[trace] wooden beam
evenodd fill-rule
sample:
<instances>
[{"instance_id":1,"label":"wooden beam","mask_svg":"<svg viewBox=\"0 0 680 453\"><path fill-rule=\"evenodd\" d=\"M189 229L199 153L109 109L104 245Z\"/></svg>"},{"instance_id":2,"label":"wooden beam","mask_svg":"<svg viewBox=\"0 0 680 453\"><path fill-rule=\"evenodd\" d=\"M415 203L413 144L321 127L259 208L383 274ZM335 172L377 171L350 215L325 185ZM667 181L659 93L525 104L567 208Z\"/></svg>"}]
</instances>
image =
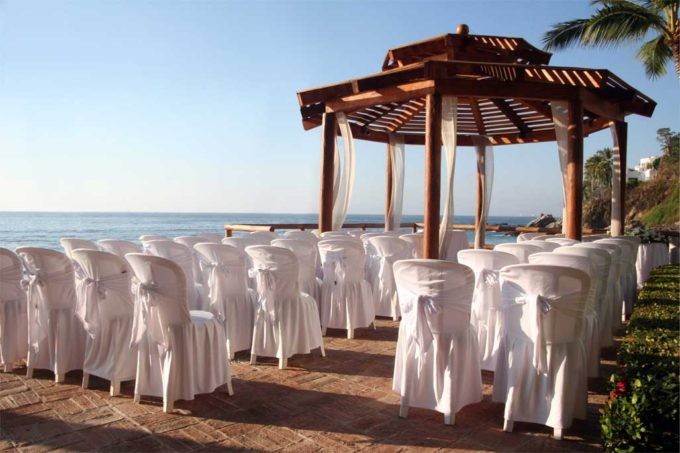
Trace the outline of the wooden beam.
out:
<instances>
[{"instance_id":1,"label":"wooden beam","mask_svg":"<svg viewBox=\"0 0 680 453\"><path fill-rule=\"evenodd\" d=\"M422 110L425 105L425 102L418 100L412 100L402 104L401 107L406 110L408 106L408 110L406 112L393 121L388 128L389 133L394 133L407 123L416 115Z\"/></svg>"},{"instance_id":2,"label":"wooden beam","mask_svg":"<svg viewBox=\"0 0 680 453\"><path fill-rule=\"evenodd\" d=\"M583 107L596 114L607 119L611 120L624 121L624 111L621 106L604 98L585 88L580 89L579 97L583 103Z\"/></svg>"},{"instance_id":3,"label":"wooden beam","mask_svg":"<svg viewBox=\"0 0 680 453\"><path fill-rule=\"evenodd\" d=\"M516 100L526 106L537 112L546 118L550 119L552 121L553 117L551 107L546 102L542 102L533 100L521 99Z\"/></svg>"},{"instance_id":4,"label":"wooden beam","mask_svg":"<svg viewBox=\"0 0 680 453\"><path fill-rule=\"evenodd\" d=\"M321 192L320 201L319 228L320 232L323 232L332 230L333 196L334 178L334 163L337 128L336 113L328 112L323 114L322 146L321 167Z\"/></svg>"},{"instance_id":5,"label":"wooden beam","mask_svg":"<svg viewBox=\"0 0 680 453\"><path fill-rule=\"evenodd\" d=\"M436 93L427 95L426 102L425 175L425 201L423 254L424 258L433 259L439 259L439 234L440 212L441 172L441 154L442 140L441 133L442 99L441 94Z\"/></svg>"},{"instance_id":6,"label":"wooden beam","mask_svg":"<svg viewBox=\"0 0 680 453\"><path fill-rule=\"evenodd\" d=\"M611 126L614 147L613 158L612 185L611 218L611 236L622 236L624 232L626 213L626 185L627 163L627 123L622 121L614 121Z\"/></svg>"},{"instance_id":7,"label":"wooden beam","mask_svg":"<svg viewBox=\"0 0 680 453\"><path fill-rule=\"evenodd\" d=\"M583 189L583 104L579 98L570 101L569 106L568 140L567 147L567 173L566 208L566 218L564 219L566 226L566 237L570 239L582 240L582 211Z\"/></svg>"},{"instance_id":8,"label":"wooden beam","mask_svg":"<svg viewBox=\"0 0 680 453\"><path fill-rule=\"evenodd\" d=\"M483 119L477 100L474 98L468 98L468 102L471 108L477 129L477 130L480 135L485 135L486 131Z\"/></svg>"},{"instance_id":9,"label":"wooden beam","mask_svg":"<svg viewBox=\"0 0 680 453\"><path fill-rule=\"evenodd\" d=\"M326 111L346 112L357 110L379 104L384 105L394 102L402 102L410 99L423 97L434 92L435 82L431 80L410 83L354 95L344 96L326 102Z\"/></svg>"},{"instance_id":10,"label":"wooden beam","mask_svg":"<svg viewBox=\"0 0 680 453\"><path fill-rule=\"evenodd\" d=\"M490 100L513 124L519 131L520 136L526 135L528 128L527 126L519 116L507 102L505 99L499 99L495 98Z\"/></svg>"}]
</instances>

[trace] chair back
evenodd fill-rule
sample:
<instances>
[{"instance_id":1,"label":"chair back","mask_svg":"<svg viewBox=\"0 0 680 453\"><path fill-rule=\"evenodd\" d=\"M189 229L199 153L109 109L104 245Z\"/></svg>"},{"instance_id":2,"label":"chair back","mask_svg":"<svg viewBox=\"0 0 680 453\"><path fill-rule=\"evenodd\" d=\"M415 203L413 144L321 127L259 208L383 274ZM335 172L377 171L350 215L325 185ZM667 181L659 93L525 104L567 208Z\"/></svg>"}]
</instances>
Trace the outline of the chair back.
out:
<instances>
[{"instance_id":1,"label":"chair back","mask_svg":"<svg viewBox=\"0 0 680 453\"><path fill-rule=\"evenodd\" d=\"M534 365L541 371L547 371L547 355L545 346L550 343L557 344L569 343L580 339L583 331L584 319L584 312L590 285L590 278L586 273L580 270L567 267L542 264L520 264L503 268L500 273L504 330L511 340L524 337L530 339L534 346Z\"/></svg>"},{"instance_id":2,"label":"chair back","mask_svg":"<svg viewBox=\"0 0 680 453\"><path fill-rule=\"evenodd\" d=\"M170 240L170 238L166 236L160 235L155 235L151 234L153 235L141 235L139 238L140 242L142 242L142 243L154 240Z\"/></svg>"},{"instance_id":3,"label":"chair back","mask_svg":"<svg viewBox=\"0 0 680 453\"><path fill-rule=\"evenodd\" d=\"M5 302L24 299L25 295L22 285L23 274L21 261L15 253L8 249L0 247L0 305Z\"/></svg>"},{"instance_id":4,"label":"chair back","mask_svg":"<svg viewBox=\"0 0 680 453\"><path fill-rule=\"evenodd\" d=\"M519 260L515 255L497 250L476 249L460 250L458 256L458 262L471 268L477 277L484 270L498 271L504 267L510 265L519 264Z\"/></svg>"},{"instance_id":5,"label":"chair back","mask_svg":"<svg viewBox=\"0 0 680 453\"><path fill-rule=\"evenodd\" d=\"M516 237L516 242L522 242L530 240L534 240L540 237L546 236L543 234L545 233L521 233Z\"/></svg>"},{"instance_id":6,"label":"chair back","mask_svg":"<svg viewBox=\"0 0 680 453\"><path fill-rule=\"evenodd\" d=\"M534 240L545 240L552 239L565 238L565 234L541 234L532 238Z\"/></svg>"},{"instance_id":7,"label":"chair back","mask_svg":"<svg viewBox=\"0 0 680 453\"><path fill-rule=\"evenodd\" d=\"M78 249L98 250L97 245L92 241L83 239L71 238L60 238L60 243L66 255L70 258L72 257L72 251Z\"/></svg>"},{"instance_id":8,"label":"chair back","mask_svg":"<svg viewBox=\"0 0 680 453\"><path fill-rule=\"evenodd\" d=\"M237 237L227 237L222 239L221 242L222 244L231 246L237 248L245 253L245 248L252 245L258 245L248 236L241 236Z\"/></svg>"},{"instance_id":9,"label":"chair back","mask_svg":"<svg viewBox=\"0 0 680 453\"><path fill-rule=\"evenodd\" d=\"M149 254L160 257L165 258L174 262L181 268L184 273L186 284L186 292L193 285L194 279L194 270L193 251L186 246L171 240L153 240L146 243L146 249ZM186 295L183 297L186 299Z\"/></svg>"},{"instance_id":10,"label":"chair back","mask_svg":"<svg viewBox=\"0 0 680 453\"><path fill-rule=\"evenodd\" d=\"M126 254L131 253L139 253L142 251L142 247L135 243L130 241L120 240L106 239L97 241L97 243L100 249L107 252L112 253L122 258L124 258Z\"/></svg>"},{"instance_id":11,"label":"chair back","mask_svg":"<svg viewBox=\"0 0 680 453\"><path fill-rule=\"evenodd\" d=\"M304 240L312 242L315 244L320 240L313 232L305 230L291 230L287 231L283 234L283 238L287 239Z\"/></svg>"},{"instance_id":12,"label":"chair back","mask_svg":"<svg viewBox=\"0 0 680 453\"><path fill-rule=\"evenodd\" d=\"M332 237L332 239L324 239L318 243L318 248L320 253L324 279L326 281L340 275L345 282L358 282L364 279L365 264L366 256L361 241L349 241L343 238Z\"/></svg>"},{"instance_id":13,"label":"chair back","mask_svg":"<svg viewBox=\"0 0 680 453\"><path fill-rule=\"evenodd\" d=\"M315 280L316 276L317 260L318 253L316 244L308 240L287 239L283 238L281 239L276 239L271 242L272 246L285 248L293 252L297 257L299 268L299 277L300 283L306 281Z\"/></svg>"},{"instance_id":14,"label":"chair back","mask_svg":"<svg viewBox=\"0 0 680 453\"><path fill-rule=\"evenodd\" d=\"M558 244L560 246L568 246L580 243L581 241L576 240L572 239L562 238L549 238L545 239L546 242L550 242Z\"/></svg>"},{"instance_id":15,"label":"chair back","mask_svg":"<svg viewBox=\"0 0 680 453\"><path fill-rule=\"evenodd\" d=\"M520 244L525 245L531 245L535 246L539 248L544 252L550 252L559 247L559 244L551 241L543 240L528 240L530 241L525 241Z\"/></svg>"},{"instance_id":16,"label":"chair back","mask_svg":"<svg viewBox=\"0 0 680 453\"><path fill-rule=\"evenodd\" d=\"M205 239L205 242L217 243L221 243L221 240L226 237L225 236L224 234L210 233L199 233L198 236Z\"/></svg>"},{"instance_id":17,"label":"chair back","mask_svg":"<svg viewBox=\"0 0 680 453\"><path fill-rule=\"evenodd\" d=\"M412 251L409 243L395 236L381 235L368 238L368 242L370 245L376 256L383 260L387 260L393 264L396 261L404 259L410 259L412 255Z\"/></svg>"},{"instance_id":18,"label":"chair back","mask_svg":"<svg viewBox=\"0 0 680 453\"><path fill-rule=\"evenodd\" d=\"M582 242L593 242L597 240L602 239L608 238L610 237L606 234L594 234L590 235L586 235L582 236Z\"/></svg>"},{"instance_id":19,"label":"chair back","mask_svg":"<svg viewBox=\"0 0 680 453\"><path fill-rule=\"evenodd\" d=\"M64 254L50 249L27 247L20 247L16 251L22 262L29 279L28 288L29 296L33 295L42 301L41 303L48 309L74 309L76 301L74 284L75 279L72 261ZM29 297L31 305L36 302Z\"/></svg>"},{"instance_id":20,"label":"chair back","mask_svg":"<svg viewBox=\"0 0 680 453\"><path fill-rule=\"evenodd\" d=\"M531 254L536 253L543 251L542 249L534 245L528 245L523 242L521 243L506 243L495 245L493 250L512 254L518 258L520 264L528 263L528 258Z\"/></svg>"},{"instance_id":21,"label":"chair back","mask_svg":"<svg viewBox=\"0 0 680 453\"><path fill-rule=\"evenodd\" d=\"M138 343L145 337L151 342L160 344L166 347L169 345L166 333L171 326L190 324L191 320L187 300L187 284L183 270L178 264L166 258L144 254L130 254L126 257L137 279L133 327L133 342Z\"/></svg>"},{"instance_id":22,"label":"chair back","mask_svg":"<svg viewBox=\"0 0 680 453\"><path fill-rule=\"evenodd\" d=\"M409 244L412 254L412 258L418 259L423 257L423 249L424 233L411 233L400 235L399 238L405 241Z\"/></svg>"},{"instance_id":23,"label":"chair back","mask_svg":"<svg viewBox=\"0 0 680 453\"><path fill-rule=\"evenodd\" d=\"M355 236L348 233L349 232L337 231L327 231L320 234L320 239L342 238L353 240L360 239Z\"/></svg>"},{"instance_id":24,"label":"chair back","mask_svg":"<svg viewBox=\"0 0 680 453\"><path fill-rule=\"evenodd\" d=\"M246 248L246 254L251 258L253 265L253 270L256 276L258 298L268 311L274 310L275 301L282 299L291 300L300 296L299 283L299 267L298 260L294 252L285 248L268 245L255 245Z\"/></svg>"},{"instance_id":25,"label":"chair back","mask_svg":"<svg viewBox=\"0 0 680 453\"><path fill-rule=\"evenodd\" d=\"M637 245L630 241L624 239L616 238L608 238L606 239L601 239L594 242L594 244L608 244L615 245L620 247L621 255L621 261L629 266L635 262Z\"/></svg>"},{"instance_id":26,"label":"chair back","mask_svg":"<svg viewBox=\"0 0 680 453\"><path fill-rule=\"evenodd\" d=\"M83 277L76 282L77 303L76 314L91 335L95 335L102 321L125 317L133 317L133 301L131 289L131 280L132 272L126 260L114 254L107 252L82 249L73 251L72 258L79 266L83 273Z\"/></svg>"},{"instance_id":27,"label":"chair back","mask_svg":"<svg viewBox=\"0 0 680 453\"><path fill-rule=\"evenodd\" d=\"M217 313L220 319L224 320L226 315L223 311L222 301L229 298L233 295L242 296L247 293L248 276L247 271L248 267L246 253L238 248L223 244L209 243L201 243L194 246L194 250L199 258L202 271L206 274L206 280L209 290L209 297L212 310Z\"/></svg>"},{"instance_id":28,"label":"chair back","mask_svg":"<svg viewBox=\"0 0 680 453\"><path fill-rule=\"evenodd\" d=\"M460 250L464 250L470 248L470 245L468 239L467 232L463 230L450 230L446 232L446 249L444 259L450 261L457 262L457 255Z\"/></svg>"},{"instance_id":29,"label":"chair back","mask_svg":"<svg viewBox=\"0 0 680 453\"><path fill-rule=\"evenodd\" d=\"M571 254L566 254L547 252L532 254L529 258L529 264L540 264L567 267L583 271L590 277L590 288L587 302L587 306L594 309L596 301L595 297L599 288L600 283L599 279L600 275L593 262L587 257Z\"/></svg>"},{"instance_id":30,"label":"chair back","mask_svg":"<svg viewBox=\"0 0 680 453\"><path fill-rule=\"evenodd\" d=\"M193 271L194 277L197 281L202 282L202 275L200 266L199 259L194 249L194 245L201 243L209 243L209 240L201 236L182 236L174 238L174 241L185 246L192 252L193 266Z\"/></svg>"},{"instance_id":31,"label":"chair back","mask_svg":"<svg viewBox=\"0 0 680 453\"><path fill-rule=\"evenodd\" d=\"M270 245L272 240L279 238L279 236L277 233L270 231L257 231L251 232L248 236L251 240L253 245Z\"/></svg>"},{"instance_id":32,"label":"chair back","mask_svg":"<svg viewBox=\"0 0 680 453\"><path fill-rule=\"evenodd\" d=\"M425 342L430 335L454 336L470 330L470 313L474 287L474 273L470 268L461 264L442 260L418 259L410 259L397 262L394 266L394 273L398 294L402 321L416 338L423 338Z\"/></svg>"}]
</instances>

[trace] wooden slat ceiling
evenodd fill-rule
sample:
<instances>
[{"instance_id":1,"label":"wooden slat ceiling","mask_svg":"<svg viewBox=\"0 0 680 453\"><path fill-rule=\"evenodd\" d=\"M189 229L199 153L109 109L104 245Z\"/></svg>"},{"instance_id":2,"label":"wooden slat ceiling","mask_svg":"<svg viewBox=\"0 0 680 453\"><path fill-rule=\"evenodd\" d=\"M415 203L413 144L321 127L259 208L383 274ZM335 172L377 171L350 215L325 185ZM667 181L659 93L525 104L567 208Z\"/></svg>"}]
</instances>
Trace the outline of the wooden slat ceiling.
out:
<instances>
[{"instance_id":1,"label":"wooden slat ceiling","mask_svg":"<svg viewBox=\"0 0 680 453\"><path fill-rule=\"evenodd\" d=\"M651 116L656 103L607 70L548 66L550 54L535 48L522 39L476 35L445 35L387 51L382 73L300 92L298 97L305 130L320 126L324 111L345 111L357 138L386 142L390 133L403 134L407 143L423 143L425 131L425 96L416 93L436 91L444 84L458 93L458 128L462 144L466 143L465 135L486 134L494 144L502 144L550 141L555 139L550 100L567 98L565 93L580 93L591 101L584 109L584 130L586 134L608 127L612 115L622 116L633 113ZM407 85L413 88L414 97L405 94ZM431 88L421 88L426 81L435 81Z\"/></svg>"}]
</instances>

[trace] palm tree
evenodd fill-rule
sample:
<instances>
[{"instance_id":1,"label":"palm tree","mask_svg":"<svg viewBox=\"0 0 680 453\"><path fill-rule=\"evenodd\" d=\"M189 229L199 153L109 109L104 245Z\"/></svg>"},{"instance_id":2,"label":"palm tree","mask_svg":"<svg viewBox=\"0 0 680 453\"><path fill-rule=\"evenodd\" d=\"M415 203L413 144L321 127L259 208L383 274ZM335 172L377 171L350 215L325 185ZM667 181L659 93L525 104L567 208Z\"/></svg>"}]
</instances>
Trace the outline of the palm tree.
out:
<instances>
[{"instance_id":1,"label":"palm tree","mask_svg":"<svg viewBox=\"0 0 680 453\"><path fill-rule=\"evenodd\" d=\"M644 64L647 76L652 79L665 75L667 63L673 59L678 76L680 79L680 29L678 15L680 0L591 0L591 4L599 7L591 17L584 19L576 19L556 24L544 35L543 40L546 49L562 49L574 44L593 47L604 47L632 41L636 42L642 39L651 31L655 37L641 45L636 57Z\"/></svg>"},{"instance_id":2,"label":"palm tree","mask_svg":"<svg viewBox=\"0 0 680 453\"><path fill-rule=\"evenodd\" d=\"M607 197L611 188L613 157L613 152L611 148L605 148L598 151L586 161L585 166L584 185L586 190L584 196L588 199Z\"/></svg>"}]
</instances>

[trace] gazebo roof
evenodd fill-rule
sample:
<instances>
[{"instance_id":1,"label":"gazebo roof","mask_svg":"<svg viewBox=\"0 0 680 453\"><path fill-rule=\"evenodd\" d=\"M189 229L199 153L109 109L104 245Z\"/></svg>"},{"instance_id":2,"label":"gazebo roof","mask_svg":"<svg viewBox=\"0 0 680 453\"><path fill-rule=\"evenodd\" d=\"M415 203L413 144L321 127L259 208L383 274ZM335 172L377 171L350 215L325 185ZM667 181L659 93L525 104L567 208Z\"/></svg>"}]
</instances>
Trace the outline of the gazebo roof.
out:
<instances>
[{"instance_id":1,"label":"gazebo roof","mask_svg":"<svg viewBox=\"0 0 680 453\"><path fill-rule=\"evenodd\" d=\"M310 129L321 125L323 112L343 112L347 115L355 138L387 143L390 132L404 135L406 143L423 145L425 133L425 96L434 93L458 96L458 144L471 145L469 135L487 135L494 145L551 141L555 140L550 101L581 99L584 109L584 134L607 128L611 120L623 120L629 113L651 116L657 103L607 70L552 66L548 65L551 55L534 47L521 38L504 37L466 34L467 26L459 26L459 34L449 34L388 50L380 73L299 92L298 96L304 128Z\"/></svg>"}]
</instances>

